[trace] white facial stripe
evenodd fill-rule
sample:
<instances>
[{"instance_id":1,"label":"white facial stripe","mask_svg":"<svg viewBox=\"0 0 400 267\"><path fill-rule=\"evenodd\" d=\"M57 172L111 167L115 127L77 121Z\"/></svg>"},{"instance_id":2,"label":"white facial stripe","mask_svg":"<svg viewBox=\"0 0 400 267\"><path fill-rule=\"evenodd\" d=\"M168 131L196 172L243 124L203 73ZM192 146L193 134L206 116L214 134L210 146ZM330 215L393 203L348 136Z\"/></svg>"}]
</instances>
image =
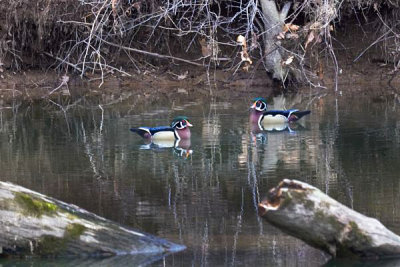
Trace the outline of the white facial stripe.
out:
<instances>
[{"instance_id":1,"label":"white facial stripe","mask_svg":"<svg viewBox=\"0 0 400 267\"><path fill-rule=\"evenodd\" d=\"M266 110L266 104L262 101L257 101L255 107L256 110L258 111L262 111Z\"/></svg>"},{"instance_id":2,"label":"white facial stripe","mask_svg":"<svg viewBox=\"0 0 400 267\"><path fill-rule=\"evenodd\" d=\"M181 121L179 121L172 125L172 127L180 130L186 128L187 126L187 124L185 120ZM185 121L185 125L184 123Z\"/></svg>"},{"instance_id":3,"label":"white facial stripe","mask_svg":"<svg viewBox=\"0 0 400 267\"><path fill-rule=\"evenodd\" d=\"M175 130L175 136L179 142L180 139L181 141L181 139L178 132Z\"/></svg>"},{"instance_id":4,"label":"white facial stripe","mask_svg":"<svg viewBox=\"0 0 400 267\"><path fill-rule=\"evenodd\" d=\"M137 129L143 130L149 133L150 135L150 130L146 128L142 127L140 127Z\"/></svg>"}]
</instances>

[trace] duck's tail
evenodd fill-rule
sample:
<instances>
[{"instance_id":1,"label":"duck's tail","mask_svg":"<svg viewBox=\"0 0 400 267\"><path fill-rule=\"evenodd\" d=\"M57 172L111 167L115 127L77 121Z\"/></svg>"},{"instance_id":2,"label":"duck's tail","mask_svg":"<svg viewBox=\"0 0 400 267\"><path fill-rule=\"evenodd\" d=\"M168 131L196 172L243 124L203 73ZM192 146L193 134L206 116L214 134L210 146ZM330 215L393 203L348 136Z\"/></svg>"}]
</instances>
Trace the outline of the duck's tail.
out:
<instances>
[{"instance_id":1,"label":"duck's tail","mask_svg":"<svg viewBox=\"0 0 400 267\"><path fill-rule=\"evenodd\" d=\"M130 131L134 132L141 136L143 138L149 138L151 137L151 133L150 132L147 128L141 127L137 128L131 128Z\"/></svg>"},{"instance_id":2,"label":"duck's tail","mask_svg":"<svg viewBox=\"0 0 400 267\"><path fill-rule=\"evenodd\" d=\"M307 111L296 111L290 114L289 121L296 121L300 119L304 116L309 114L312 112L309 110L305 110Z\"/></svg>"}]
</instances>

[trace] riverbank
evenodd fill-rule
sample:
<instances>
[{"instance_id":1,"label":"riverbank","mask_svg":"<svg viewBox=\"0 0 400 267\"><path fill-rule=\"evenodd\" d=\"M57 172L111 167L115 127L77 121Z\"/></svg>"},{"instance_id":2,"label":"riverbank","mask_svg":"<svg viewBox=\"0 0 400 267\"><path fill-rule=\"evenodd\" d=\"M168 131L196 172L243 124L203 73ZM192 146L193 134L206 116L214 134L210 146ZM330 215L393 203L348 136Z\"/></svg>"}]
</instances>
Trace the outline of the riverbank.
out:
<instances>
[{"instance_id":1,"label":"riverbank","mask_svg":"<svg viewBox=\"0 0 400 267\"><path fill-rule=\"evenodd\" d=\"M53 70L46 71L34 70L15 72L6 70L1 73L0 80L0 104L4 106L16 101L21 102L33 102L62 97L75 99L83 96L90 97L103 97L105 102L128 97L132 95L140 95L144 97L151 97L158 94L172 94L225 97L239 97L255 95L261 95L268 96L293 91L303 91L313 89L313 91L334 92L336 87L334 78L336 73L327 67L323 77L313 85L303 85L298 87L293 85L284 88L281 83L275 82L270 79L264 70L249 72L237 72L218 70L209 72L199 67L191 67L183 66L179 69L172 71L151 70L140 73L132 71L127 71L130 76L118 74L110 74L102 80L98 77L82 77L72 74L60 74ZM363 64L361 65L344 64L339 68L338 81L338 91L347 90L352 90L356 93L367 91L376 91L373 93L387 93L388 90L399 95L400 76L389 67L373 63Z\"/></svg>"}]
</instances>

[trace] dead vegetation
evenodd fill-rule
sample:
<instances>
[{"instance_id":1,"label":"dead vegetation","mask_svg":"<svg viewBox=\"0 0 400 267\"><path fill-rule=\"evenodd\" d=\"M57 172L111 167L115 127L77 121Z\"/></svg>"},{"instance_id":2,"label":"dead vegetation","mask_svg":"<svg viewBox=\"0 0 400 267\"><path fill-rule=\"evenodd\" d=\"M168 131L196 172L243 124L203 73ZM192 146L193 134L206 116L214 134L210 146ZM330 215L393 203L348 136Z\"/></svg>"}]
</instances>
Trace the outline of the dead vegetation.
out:
<instances>
[{"instance_id":1,"label":"dead vegetation","mask_svg":"<svg viewBox=\"0 0 400 267\"><path fill-rule=\"evenodd\" d=\"M179 0L169 1L153 0L149 1L139 0L69 0L17 0L0 2L0 71L33 68L55 68L63 74L73 72L82 77L90 76L103 81L111 74L118 73L128 77L134 72L141 73L147 69L184 64L198 66L209 72L217 68L229 70L234 73L238 71L254 71L262 67L275 79L282 81L306 82L315 86L321 86L320 82L323 77L323 65L331 65L337 81L340 66L334 49L339 45L332 36L337 33L337 26L356 16L360 26L374 24L376 39L359 54L360 58L372 47L379 46L385 56L386 63L391 63L396 72L400 65L399 32L399 2L390 0L374 1L313 0L288 2L267 0L229 1L191 1Z\"/></svg>"}]
</instances>

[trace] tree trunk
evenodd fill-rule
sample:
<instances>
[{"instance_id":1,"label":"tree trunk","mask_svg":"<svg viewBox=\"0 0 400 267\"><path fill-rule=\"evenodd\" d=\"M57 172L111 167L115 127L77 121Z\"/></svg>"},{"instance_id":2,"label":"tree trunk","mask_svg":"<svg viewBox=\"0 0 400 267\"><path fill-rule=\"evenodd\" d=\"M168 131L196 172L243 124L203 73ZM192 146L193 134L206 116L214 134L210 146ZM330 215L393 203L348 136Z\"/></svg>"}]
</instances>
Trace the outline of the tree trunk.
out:
<instances>
[{"instance_id":1,"label":"tree trunk","mask_svg":"<svg viewBox=\"0 0 400 267\"><path fill-rule=\"evenodd\" d=\"M170 252L180 251L185 247L150 235L126 228L73 205L62 202L13 184L0 181L0 255L33 256L105 256L152 253L152 256Z\"/></svg>"},{"instance_id":2,"label":"tree trunk","mask_svg":"<svg viewBox=\"0 0 400 267\"><path fill-rule=\"evenodd\" d=\"M286 232L304 241L314 247L321 249L335 257L350 257L373 258L400 257L400 237L395 234L386 228L377 220L363 215L345 206L323 193L315 187L299 181L285 179L276 187L270 190L267 200L261 202L258 206L259 214L269 222Z\"/></svg>"},{"instance_id":3,"label":"tree trunk","mask_svg":"<svg viewBox=\"0 0 400 267\"><path fill-rule=\"evenodd\" d=\"M287 70L283 68L282 63L282 59L281 52L277 44L278 40L277 37L280 32L282 32L285 20L290 7L290 3L286 3L279 13L274 0L260 0L261 7L264 17L265 33L263 34L264 46L264 51L266 66L268 71L271 72L274 79L284 80L287 74Z\"/></svg>"}]
</instances>

